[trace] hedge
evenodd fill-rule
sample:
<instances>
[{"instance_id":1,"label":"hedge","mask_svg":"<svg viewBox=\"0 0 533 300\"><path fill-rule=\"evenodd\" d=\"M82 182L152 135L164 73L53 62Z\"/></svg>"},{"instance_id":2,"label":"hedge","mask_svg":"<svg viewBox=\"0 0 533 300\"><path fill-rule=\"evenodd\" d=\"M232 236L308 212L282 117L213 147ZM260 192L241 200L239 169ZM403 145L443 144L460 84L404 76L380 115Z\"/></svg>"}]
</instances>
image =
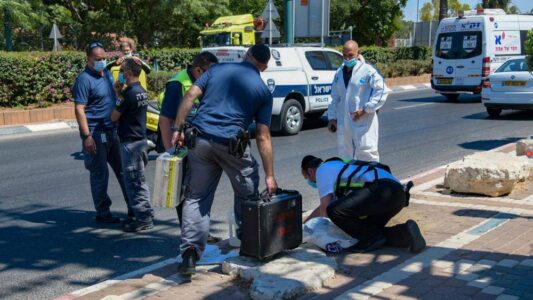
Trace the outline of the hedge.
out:
<instances>
[{"instance_id":1,"label":"hedge","mask_svg":"<svg viewBox=\"0 0 533 300\"><path fill-rule=\"evenodd\" d=\"M86 60L84 52L17 52L9 53L0 51L0 107L12 107L33 105L44 106L54 103L59 103L73 101L71 89L77 76L85 66ZM391 49L376 47L362 47L362 53L368 62L376 65L385 77L393 77L413 75L430 72L431 68L429 60L431 52L428 48L420 47ZM175 48L171 49L149 50L138 52L141 57L157 69L148 74L148 85L152 97L156 97L158 93L162 91L167 80L178 71L190 63L195 55L199 53L200 49L184 49ZM110 53L111 57L115 56L119 53Z\"/></svg>"},{"instance_id":2,"label":"hedge","mask_svg":"<svg viewBox=\"0 0 533 300\"><path fill-rule=\"evenodd\" d=\"M84 52L70 52L64 51L59 53L49 52L0 52L0 107L17 107L31 105L46 106L52 103L59 103L73 101L71 90L77 76L83 69L86 63L86 58ZM179 70L191 62L194 56L198 53L200 49L164 49L155 51L143 51L138 54L152 65L157 64L162 72L151 72L148 77L150 90L155 91L162 90L167 79ZM111 59L116 57L117 53L110 53ZM173 74L164 73L164 71L169 72Z\"/></svg>"}]
</instances>

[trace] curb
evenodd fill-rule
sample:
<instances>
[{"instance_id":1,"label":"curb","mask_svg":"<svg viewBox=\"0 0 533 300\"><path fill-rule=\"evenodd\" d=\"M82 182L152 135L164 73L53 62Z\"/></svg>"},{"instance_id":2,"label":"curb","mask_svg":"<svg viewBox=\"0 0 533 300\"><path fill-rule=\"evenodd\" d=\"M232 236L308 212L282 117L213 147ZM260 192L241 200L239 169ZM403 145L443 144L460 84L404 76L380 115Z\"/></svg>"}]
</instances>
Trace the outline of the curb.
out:
<instances>
[{"instance_id":1,"label":"curb","mask_svg":"<svg viewBox=\"0 0 533 300\"><path fill-rule=\"evenodd\" d=\"M0 129L0 137L10 135L19 134L23 134L39 132L48 132L60 130L71 129L77 129L78 127L77 123L74 119L70 121L57 122L38 124L32 124L13 126L5 127ZM429 89L431 88L430 84L428 83L426 84L406 85L389 87L389 91L392 93L410 91Z\"/></svg>"},{"instance_id":2,"label":"curb","mask_svg":"<svg viewBox=\"0 0 533 300\"><path fill-rule=\"evenodd\" d=\"M430 83L426 83L424 84L409 85L395 86L389 87L389 90L394 93L395 92L411 91L418 90L429 89L431 88L431 84Z\"/></svg>"},{"instance_id":3,"label":"curb","mask_svg":"<svg viewBox=\"0 0 533 300\"><path fill-rule=\"evenodd\" d=\"M0 128L0 137L10 135L19 134L23 134L41 132L47 132L78 128L77 121L67 121L65 122L58 122L39 124L32 124Z\"/></svg>"}]
</instances>

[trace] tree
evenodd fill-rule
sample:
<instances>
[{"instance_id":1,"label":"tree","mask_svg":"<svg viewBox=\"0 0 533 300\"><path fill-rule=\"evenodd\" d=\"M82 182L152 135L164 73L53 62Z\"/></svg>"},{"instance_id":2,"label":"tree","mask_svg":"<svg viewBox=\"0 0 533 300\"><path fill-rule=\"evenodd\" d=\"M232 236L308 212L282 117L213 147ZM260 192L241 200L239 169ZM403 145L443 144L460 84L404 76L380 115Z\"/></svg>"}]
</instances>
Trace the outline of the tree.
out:
<instances>
[{"instance_id":1,"label":"tree","mask_svg":"<svg viewBox=\"0 0 533 300\"><path fill-rule=\"evenodd\" d=\"M530 29L527 36L525 47L526 53L528 54L527 58L529 71L533 72L533 29Z\"/></svg>"},{"instance_id":2,"label":"tree","mask_svg":"<svg viewBox=\"0 0 533 300\"><path fill-rule=\"evenodd\" d=\"M448 1L446 0L440 0L439 7L439 21L447 17L448 15Z\"/></svg>"},{"instance_id":3,"label":"tree","mask_svg":"<svg viewBox=\"0 0 533 300\"><path fill-rule=\"evenodd\" d=\"M439 20L439 16L440 2L439 0L433 0L430 2L426 2L422 7L420 11L422 21L432 21ZM467 3L462 3L458 0L448 0L448 5L447 16L456 16L460 10L467 11L471 9L470 5Z\"/></svg>"}]
</instances>

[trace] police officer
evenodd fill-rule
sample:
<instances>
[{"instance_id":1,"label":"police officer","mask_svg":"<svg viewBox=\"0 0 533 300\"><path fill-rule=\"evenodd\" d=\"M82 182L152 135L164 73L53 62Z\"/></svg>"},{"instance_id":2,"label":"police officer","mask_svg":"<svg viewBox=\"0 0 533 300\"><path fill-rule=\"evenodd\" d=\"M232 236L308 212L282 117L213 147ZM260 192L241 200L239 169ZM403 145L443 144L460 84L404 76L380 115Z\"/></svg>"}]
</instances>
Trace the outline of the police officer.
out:
<instances>
[{"instance_id":1,"label":"police officer","mask_svg":"<svg viewBox=\"0 0 533 300\"><path fill-rule=\"evenodd\" d=\"M244 132L255 119L257 126L256 140L264 169L266 187L269 193L274 193L278 187L274 177L272 147L269 127L271 118L273 100L270 92L262 80L259 72L266 70L270 57L270 49L264 45L255 45L248 50L242 63L214 65L196 81L183 98L176 119L173 144L184 142L183 126L196 98L201 98L197 113L191 124L199 131L193 147L189 152L190 185L185 195L181 228L182 238L180 249L183 260L179 267L179 272L188 275L195 273L195 265L205 247L208 234L211 208L216 188L223 171L229 176L234 192L234 211L237 224L240 224L240 205L242 201L255 199L258 192L259 175L257 161L251 156Z\"/></svg>"},{"instance_id":2,"label":"police officer","mask_svg":"<svg viewBox=\"0 0 533 300\"><path fill-rule=\"evenodd\" d=\"M102 43L94 42L87 47L87 65L83 72L79 74L72 90L75 101L75 113L83 143L84 163L85 167L90 173L91 192L96 212L96 221L102 223L120 223L119 219L110 212L111 200L107 192L109 173L107 163L111 166L120 184L124 198L128 206L128 216L134 216L129 206L127 195L124 187L119 146L119 141L115 125L111 121L110 117L117 99L113 87L113 78L111 74L106 68L106 54Z\"/></svg>"},{"instance_id":3,"label":"police officer","mask_svg":"<svg viewBox=\"0 0 533 300\"><path fill-rule=\"evenodd\" d=\"M407 190L391 173L387 166L373 162L355 161L345 162L338 158L333 158L324 162L319 158L309 155L303 158L301 165L301 173L311 186L318 189L320 200L320 206L314 210L307 220L316 217L329 217L338 227L359 241L350 250L354 252L366 252L374 250L384 245L408 248L414 253L422 251L426 244L424 239L416 222L412 220L392 227L385 227L389 220L401 211L408 203L408 189L413 185L408 185Z\"/></svg>"},{"instance_id":4,"label":"police officer","mask_svg":"<svg viewBox=\"0 0 533 300\"><path fill-rule=\"evenodd\" d=\"M159 121L159 126L164 147L168 150L172 145L172 128L174 124L177 111L183 96L199 77L212 65L218 63L216 56L209 52L205 51L200 53L193 59L192 64L185 69L181 71L173 77L167 82L162 96L162 100ZM195 104L187 120L190 121L196 112L196 107L199 103L199 99L195 99Z\"/></svg>"},{"instance_id":5,"label":"police officer","mask_svg":"<svg viewBox=\"0 0 533 300\"><path fill-rule=\"evenodd\" d=\"M146 138L146 116L149 96L147 92L140 84L139 79L142 69L142 64L139 58L126 58L122 63L120 68L119 79L114 85L117 96L120 100L112 114L111 118L113 122L118 122L118 133L120 140L120 146L125 185L128 195L129 203L135 215L135 219L131 218L126 221L123 226L123 230L127 232L136 232L146 230L153 228L153 210L150 204L150 192L147 184L144 170L147 162L147 150L148 146Z\"/></svg>"}]
</instances>

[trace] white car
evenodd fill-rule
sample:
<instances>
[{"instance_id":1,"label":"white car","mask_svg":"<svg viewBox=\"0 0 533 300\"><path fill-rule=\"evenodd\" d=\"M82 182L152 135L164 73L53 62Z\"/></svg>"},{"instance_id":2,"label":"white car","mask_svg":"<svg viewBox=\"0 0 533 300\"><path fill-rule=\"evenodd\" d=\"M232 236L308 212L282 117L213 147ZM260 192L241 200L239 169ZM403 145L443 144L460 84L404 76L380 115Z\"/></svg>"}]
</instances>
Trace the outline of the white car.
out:
<instances>
[{"instance_id":1,"label":"white car","mask_svg":"<svg viewBox=\"0 0 533 300\"><path fill-rule=\"evenodd\" d=\"M499 117L503 109L533 110L533 72L528 71L527 61L523 55L522 57L514 58L507 61L496 70L496 72L488 76L483 82L482 95L482 102L486 108L488 113L492 117Z\"/></svg>"},{"instance_id":2,"label":"white car","mask_svg":"<svg viewBox=\"0 0 533 300\"><path fill-rule=\"evenodd\" d=\"M332 49L317 47L311 47L293 46L289 47L279 46L271 46L271 53L272 57L266 70L260 74L273 96L273 106L271 131L280 131L284 134L289 135L297 134L302 127L304 120L304 114L306 119L320 118L327 109L331 99L331 87L337 68L343 64L342 54ZM222 63L241 62L248 48L237 46L224 47L204 48L203 51L211 51Z\"/></svg>"}]
</instances>

